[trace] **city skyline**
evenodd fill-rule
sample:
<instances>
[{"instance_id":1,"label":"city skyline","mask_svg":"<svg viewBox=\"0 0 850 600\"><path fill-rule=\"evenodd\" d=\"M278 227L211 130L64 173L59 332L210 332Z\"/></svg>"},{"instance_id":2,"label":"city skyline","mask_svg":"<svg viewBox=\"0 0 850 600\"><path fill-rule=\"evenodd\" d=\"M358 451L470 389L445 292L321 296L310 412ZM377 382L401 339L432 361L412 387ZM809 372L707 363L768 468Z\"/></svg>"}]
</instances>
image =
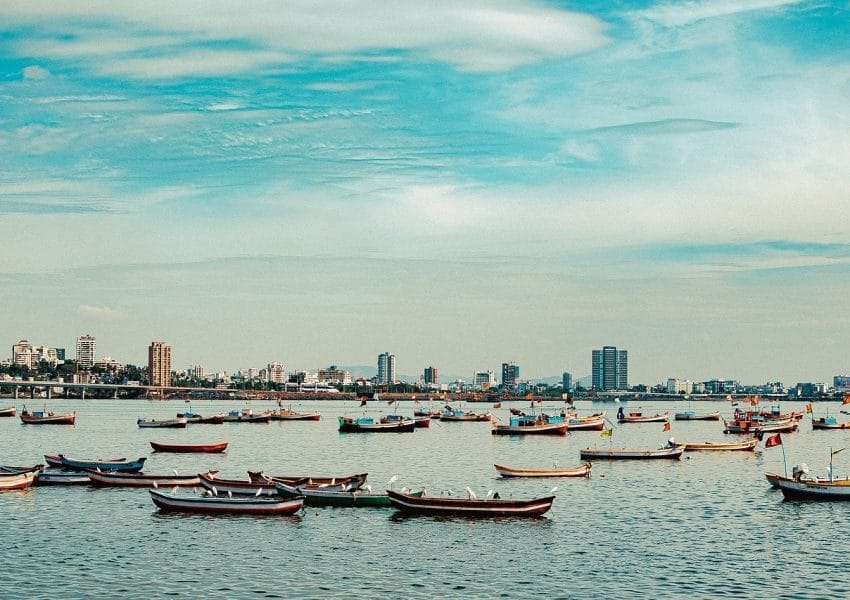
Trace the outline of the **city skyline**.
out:
<instances>
[{"instance_id":1,"label":"city skyline","mask_svg":"<svg viewBox=\"0 0 850 600\"><path fill-rule=\"evenodd\" d=\"M846 227L850 126L850 11L845 3L783 0L590 3L473 1L466 3L261 3L246 11L200 2L130 4L75 0L42 4L12 0L2 3L0 103L0 238L7 241L0 262L8 346L21 339L73 349L73 340L89 331L108 355L143 366L149 340L167 339L177 365L202 364L214 371L274 361L310 368L324 364L371 364L384 347L394 349L400 373L417 373L430 364L444 373L472 373L514 361L527 379L590 372L589 352L606 344L629 349L629 382L730 377L749 382L826 380L849 371L850 230Z\"/></svg>"}]
</instances>

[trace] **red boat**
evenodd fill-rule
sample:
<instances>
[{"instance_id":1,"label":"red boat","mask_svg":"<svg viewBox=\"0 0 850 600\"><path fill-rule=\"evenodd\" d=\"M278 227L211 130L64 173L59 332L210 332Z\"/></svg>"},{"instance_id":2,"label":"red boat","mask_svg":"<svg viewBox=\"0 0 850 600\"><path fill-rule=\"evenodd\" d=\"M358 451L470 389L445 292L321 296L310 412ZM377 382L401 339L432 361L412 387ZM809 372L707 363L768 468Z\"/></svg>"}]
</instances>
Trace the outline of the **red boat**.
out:
<instances>
[{"instance_id":1,"label":"red boat","mask_svg":"<svg viewBox=\"0 0 850 600\"><path fill-rule=\"evenodd\" d=\"M228 442L224 442L207 444L175 444L160 442L150 441L150 444L154 451L161 452L184 453L217 453L224 452L228 445Z\"/></svg>"},{"instance_id":2,"label":"red boat","mask_svg":"<svg viewBox=\"0 0 850 600\"><path fill-rule=\"evenodd\" d=\"M16 410L15 406L11 406L11 407L4 408L0 408L0 417L11 417L15 416L16 412Z\"/></svg>"},{"instance_id":3,"label":"red boat","mask_svg":"<svg viewBox=\"0 0 850 600\"><path fill-rule=\"evenodd\" d=\"M75 425L76 412L66 413L61 413L57 414L52 412L37 411L29 412L24 405L20 417L23 424L52 424Z\"/></svg>"},{"instance_id":4,"label":"red boat","mask_svg":"<svg viewBox=\"0 0 850 600\"><path fill-rule=\"evenodd\" d=\"M462 516L467 517L535 517L540 516L549 511L556 496L550 496L526 500L500 499L489 498L485 499L437 496L418 496L387 490L390 502L393 506L404 513L413 514Z\"/></svg>"}]
</instances>

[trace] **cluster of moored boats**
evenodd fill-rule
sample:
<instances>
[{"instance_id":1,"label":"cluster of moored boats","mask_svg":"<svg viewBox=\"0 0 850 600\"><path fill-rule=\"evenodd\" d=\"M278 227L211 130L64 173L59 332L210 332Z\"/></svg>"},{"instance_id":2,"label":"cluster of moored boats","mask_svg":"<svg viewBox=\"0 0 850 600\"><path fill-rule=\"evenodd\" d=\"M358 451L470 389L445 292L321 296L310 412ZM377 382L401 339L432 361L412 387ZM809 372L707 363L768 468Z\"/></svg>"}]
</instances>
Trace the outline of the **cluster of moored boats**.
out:
<instances>
[{"instance_id":1,"label":"cluster of moored boats","mask_svg":"<svg viewBox=\"0 0 850 600\"><path fill-rule=\"evenodd\" d=\"M154 503L162 510L210 513L261 514L292 514L306 505L327 506L391 506L403 512L429 514L449 514L473 516L539 516L550 509L555 496L527 499L503 499L492 492L480 500L469 487L466 496L445 495L431 496L424 491L392 490L393 478L387 490L374 492L366 480L366 473L332 477L268 475L250 471L246 480L222 479L216 471L186 475L142 473L146 458L99 460L69 458L63 454L45 455L48 468L41 464L30 467L0 466L0 489L24 489L34 485L75 485L147 487ZM494 464L497 473L504 478L553 477L589 477L594 459L618 460L677 459L686 451L753 451L764 438L766 447L782 444L778 433L796 430L805 413L782 413L775 405L768 410L736 409L731 419L723 419L724 433L747 434L744 438L729 442L676 442L673 437L661 448L588 447L578 451L583 464L569 467L533 468ZM493 435L521 435L530 434L565 435L572 430L594 430L611 439L605 412L582 416L566 408L553 417L532 405L531 415L512 407L507 424L490 414L456 410L449 406L439 411L416 410L411 418L393 414L380 417L339 417L339 432L412 431L432 421L490 422ZM793 475L766 474L767 480L789 498L850 500L850 478L833 478L831 464L826 477L811 476L805 466L794 469ZM212 420L190 412L176 415L181 424L196 423L239 422L267 422L275 417L296 420L320 420L320 413L297 413L291 410L265 411L256 416L247 408ZM153 451L206 453L225 452L228 443L184 444L150 441ZM620 408L617 417L618 424L665 422L665 431L669 429L669 413L648 415ZM32 413L23 408L21 417L41 419L38 423L58 423L74 414ZM850 424L828 417L812 418L813 429L850 429ZM698 413L689 411L673 415L676 420L720 420L719 413ZM140 420L139 426L164 426L165 420ZM192 495L176 493L179 487L193 487L203 492ZM13 407L1 411L2 416L15 416ZM261 415L265 420L252 420Z\"/></svg>"}]
</instances>

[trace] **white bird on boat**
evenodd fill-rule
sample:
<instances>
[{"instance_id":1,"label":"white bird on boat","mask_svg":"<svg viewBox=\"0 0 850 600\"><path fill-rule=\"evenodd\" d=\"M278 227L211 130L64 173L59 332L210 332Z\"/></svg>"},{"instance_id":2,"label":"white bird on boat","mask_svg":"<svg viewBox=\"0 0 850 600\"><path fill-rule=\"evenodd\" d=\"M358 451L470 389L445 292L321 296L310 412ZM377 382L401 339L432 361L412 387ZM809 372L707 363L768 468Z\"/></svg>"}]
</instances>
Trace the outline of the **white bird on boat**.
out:
<instances>
[{"instance_id":1,"label":"white bird on boat","mask_svg":"<svg viewBox=\"0 0 850 600\"><path fill-rule=\"evenodd\" d=\"M218 491L216 487L214 485L211 490L213 496L218 496Z\"/></svg>"},{"instance_id":2,"label":"white bird on boat","mask_svg":"<svg viewBox=\"0 0 850 600\"><path fill-rule=\"evenodd\" d=\"M468 494L469 499L476 499L477 497L471 487L467 486L466 487L465 489Z\"/></svg>"},{"instance_id":3,"label":"white bird on boat","mask_svg":"<svg viewBox=\"0 0 850 600\"><path fill-rule=\"evenodd\" d=\"M363 488L364 489L369 493L371 494L373 490L371 485L367 484L368 485L364 485Z\"/></svg>"},{"instance_id":4,"label":"white bird on boat","mask_svg":"<svg viewBox=\"0 0 850 600\"><path fill-rule=\"evenodd\" d=\"M177 469L173 469L173 474L176 476L180 475L179 474Z\"/></svg>"},{"instance_id":5,"label":"white bird on boat","mask_svg":"<svg viewBox=\"0 0 850 600\"><path fill-rule=\"evenodd\" d=\"M171 491L171 495L174 496L176 496L178 491L178 486L174 486Z\"/></svg>"},{"instance_id":6,"label":"white bird on boat","mask_svg":"<svg viewBox=\"0 0 850 600\"><path fill-rule=\"evenodd\" d=\"M393 484L400 478L396 475L394 475L389 479L388 483L389 489L393 489Z\"/></svg>"},{"instance_id":7,"label":"white bird on boat","mask_svg":"<svg viewBox=\"0 0 850 600\"><path fill-rule=\"evenodd\" d=\"M230 490L228 490L228 498L232 498L232 491Z\"/></svg>"},{"instance_id":8,"label":"white bird on boat","mask_svg":"<svg viewBox=\"0 0 850 600\"><path fill-rule=\"evenodd\" d=\"M492 498L495 490L491 489L489 490L488 491L486 497L488 500Z\"/></svg>"},{"instance_id":9,"label":"white bird on boat","mask_svg":"<svg viewBox=\"0 0 850 600\"><path fill-rule=\"evenodd\" d=\"M156 481L153 481L152 484L153 488L158 488L158 485Z\"/></svg>"},{"instance_id":10,"label":"white bird on boat","mask_svg":"<svg viewBox=\"0 0 850 600\"><path fill-rule=\"evenodd\" d=\"M258 488L255 494L255 497L259 497L260 496L262 492L262 488Z\"/></svg>"}]
</instances>

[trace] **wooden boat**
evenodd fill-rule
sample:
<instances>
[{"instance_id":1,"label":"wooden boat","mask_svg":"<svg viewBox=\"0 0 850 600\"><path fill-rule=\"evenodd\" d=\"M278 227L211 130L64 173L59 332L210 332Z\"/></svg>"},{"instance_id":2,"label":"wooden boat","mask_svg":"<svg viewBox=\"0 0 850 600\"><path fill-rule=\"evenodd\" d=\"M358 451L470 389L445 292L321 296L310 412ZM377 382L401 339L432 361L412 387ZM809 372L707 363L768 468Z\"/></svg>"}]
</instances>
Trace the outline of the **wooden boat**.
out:
<instances>
[{"instance_id":1,"label":"wooden boat","mask_svg":"<svg viewBox=\"0 0 850 600\"><path fill-rule=\"evenodd\" d=\"M290 515L303 508L304 498L271 499L262 497L246 498L236 498L213 496L178 496L151 489L149 492L153 501L160 510L168 511L208 514L265 515Z\"/></svg>"},{"instance_id":2,"label":"wooden boat","mask_svg":"<svg viewBox=\"0 0 850 600\"><path fill-rule=\"evenodd\" d=\"M266 412L258 414L254 414L252 409L247 408L240 410L233 410L224 415L224 422L235 422L258 423L269 423L272 417L270 412Z\"/></svg>"},{"instance_id":3,"label":"wooden boat","mask_svg":"<svg viewBox=\"0 0 850 600\"><path fill-rule=\"evenodd\" d=\"M785 499L794 500L816 500L821 501L850 500L850 485L845 481L835 481L828 479L800 479L796 480L792 478L780 477L772 483L781 490Z\"/></svg>"},{"instance_id":4,"label":"wooden boat","mask_svg":"<svg viewBox=\"0 0 850 600\"><path fill-rule=\"evenodd\" d=\"M44 468L44 464L40 464L33 466L8 466L4 465L0 466L0 474L19 474L33 472L40 472Z\"/></svg>"},{"instance_id":5,"label":"wooden boat","mask_svg":"<svg viewBox=\"0 0 850 600\"><path fill-rule=\"evenodd\" d=\"M10 406L12 407L0 408L0 417L14 417L16 413L16 407L14 406Z\"/></svg>"},{"instance_id":6,"label":"wooden boat","mask_svg":"<svg viewBox=\"0 0 850 600\"><path fill-rule=\"evenodd\" d=\"M512 416L508 424L501 424L497 421L494 422L490 432L494 435L566 435L568 428L567 420L559 416L550 416L542 413L535 415L530 415Z\"/></svg>"},{"instance_id":7,"label":"wooden boat","mask_svg":"<svg viewBox=\"0 0 850 600\"><path fill-rule=\"evenodd\" d=\"M408 420L377 421L371 417L346 417L340 416L338 419L339 426L338 431L343 433L354 432L412 432L415 428L415 423L412 419Z\"/></svg>"},{"instance_id":8,"label":"wooden boat","mask_svg":"<svg viewBox=\"0 0 850 600\"><path fill-rule=\"evenodd\" d=\"M716 421L721 419L721 415L719 411L711 413L697 413L694 411L689 410L682 412L678 412L674 414L674 420L712 420Z\"/></svg>"},{"instance_id":9,"label":"wooden boat","mask_svg":"<svg viewBox=\"0 0 850 600\"><path fill-rule=\"evenodd\" d=\"M668 447L657 449L628 449L624 448L618 449L585 448L580 450L580 459L596 459L679 459L684 451L684 445L678 444L672 447Z\"/></svg>"},{"instance_id":10,"label":"wooden boat","mask_svg":"<svg viewBox=\"0 0 850 600\"><path fill-rule=\"evenodd\" d=\"M509 478L550 477L589 477L591 472L592 466L590 462L577 467L565 468L519 468L496 464L494 466L499 475L504 478Z\"/></svg>"},{"instance_id":11,"label":"wooden boat","mask_svg":"<svg viewBox=\"0 0 850 600\"><path fill-rule=\"evenodd\" d=\"M38 470L29 470L24 472L16 472L6 473L0 472L0 491L25 489L32 486L38 474Z\"/></svg>"},{"instance_id":12,"label":"wooden boat","mask_svg":"<svg viewBox=\"0 0 850 600\"><path fill-rule=\"evenodd\" d=\"M28 411L24 405L20 417L23 424L46 424L75 425L76 412L66 413L57 413L42 411Z\"/></svg>"},{"instance_id":13,"label":"wooden boat","mask_svg":"<svg viewBox=\"0 0 850 600\"><path fill-rule=\"evenodd\" d=\"M416 428L426 428L430 427L431 417L429 416L418 416L414 415L413 420L414 420L414 424Z\"/></svg>"},{"instance_id":14,"label":"wooden boat","mask_svg":"<svg viewBox=\"0 0 850 600\"><path fill-rule=\"evenodd\" d=\"M137 423L138 427L143 428L185 428L188 422L187 418L166 419L160 420L138 418Z\"/></svg>"},{"instance_id":15,"label":"wooden boat","mask_svg":"<svg viewBox=\"0 0 850 600\"><path fill-rule=\"evenodd\" d=\"M445 515L469 517L538 517L549 511L556 496L549 496L527 500L501 499L494 498L480 499L473 497L464 498L447 496L420 496L391 490L387 490L391 505L403 513L407 514L434 515Z\"/></svg>"},{"instance_id":16,"label":"wooden boat","mask_svg":"<svg viewBox=\"0 0 850 600\"><path fill-rule=\"evenodd\" d=\"M49 465L69 469L80 471L91 469L103 471L131 473L141 471L147 458L142 457L133 462L126 459L98 460L69 458L61 454L58 455L44 455L45 458Z\"/></svg>"},{"instance_id":17,"label":"wooden boat","mask_svg":"<svg viewBox=\"0 0 850 600\"><path fill-rule=\"evenodd\" d=\"M224 479L218 477L212 472L198 474L200 485L209 490L219 494L248 495L252 496L257 495L273 496L278 494L274 482L267 482Z\"/></svg>"},{"instance_id":18,"label":"wooden boat","mask_svg":"<svg viewBox=\"0 0 850 600\"><path fill-rule=\"evenodd\" d=\"M794 478L783 475L772 473L765 473L765 477L772 487L776 488L780 487L778 483L781 480L790 481L794 481ZM814 482L828 480L828 477L820 478L816 477L812 477L806 474L800 473L797 480ZM850 477L844 477L842 478L833 478L831 483L834 485L841 485L850 487Z\"/></svg>"},{"instance_id":19,"label":"wooden boat","mask_svg":"<svg viewBox=\"0 0 850 600\"><path fill-rule=\"evenodd\" d=\"M710 442L692 443L686 442L682 443L685 447L685 451L700 451L704 450L711 451L753 451L760 440L756 437L745 440L727 443L721 442Z\"/></svg>"},{"instance_id":20,"label":"wooden boat","mask_svg":"<svg viewBox=\"0 0 850 600\"><path fill-rule=\"evenodd\" d=\"M641 412L635 411L626 414L621 406L617 415L617 419L619 423L637 423L660 422L666 422L669 420L669 416L668 412L664 412L663 414L645 415Z\"/></svg>"},{"instance_id":21,"label":"wooden boat","mask_svg":"<svg viewBox=\"0 0 850 600\"><path fill-rule=\"evenodd\" d=\"M229 442L212 443L206 444L179 444L150 441L150 444L154 451L160 452L183 453L219 453L225 451Z\"/></svg>"},{"instance_id":22,"label":"wooden boat","mask_svg":"<svg viewBox=\"0 0 850 600\"><path fill-rule=\"evenodd\" d=\"M769 421L757 419L734 419L730 421L724 420L724 433L747 433L757 435L763 433L789 432L794 431L798 428L798 422L792 418L781 420Z\"/></svg>"},{"instance_id":23,"label":"wooden boat","mask_svg":"<svg viewBox=\"0 0 850 600\"><path fill-rule=\"evenodd\" d=\"M366 473L337 477L313 476L269 476L261 472L248 471L249 481L266 483L273 482L279 482L292 485L301 484L320 485L324 484L329 485L335 485L339 483L343 483L347 484L353 488L358 488L365 484L368 474Z\"/></svg>"},{"instance_id":24,"label":"wooden boat","mask_svg":"<svg viewBox=\"0 0 850 600\"><path fill-rule=\"evenodd\" d=\"M458 421L489 422L492 420L492 416L490 412L482 413L475 413L471 411L454 410L447 407L440 415L439 419L442 421Z\"/></svg>"},{"instance_id":25,"label":"wooden boat","mask_svg":"<svg viewBox=\"0 0 850 600\"><path fill-rule=\"evenodd\" d=\"M306 504L312 506L372 507L391 507L388 494L365 489L349 490L331 490L326 488L316 487L295 486L284 483L275 483L280 496L289 497L304 496ZM424 492L411 492L415 496L421 496Z\"/></svg>"},{"instance_id":26,"label":"wooden boat","mask_svg":"<svg viewBox=\"0 0 850 600\"><path fill-rule=\"evenodd\" d=\"M583 430L593 430L600 431L604 429L605 424L606 412L591 415L579 416L574 413L564 413L562 414L567 420L568 431Z\"/></svg>"},{"instance_id":27,"label":"wooden boat","mask_svg":"<svg viewBox=\"0 0 850 600\"><path fill-rule=\"evenodd\" d=\"M815 430L840 429L845 429L850 428L850 422L839 422L835 417L828 417L812 418L812 429Z\"/></svg>"},{"instance_id":28,"label":"wooden boat","mask_svg":"<svg viewBox=\"0 0 850 600\"><path fill-rule=\"evenodd\" d=\"M125 487L150 487L197 486L200 480L198 474L185 475L173 474L162 475L142 473L123 473L105 472L94 470L87 470L86 472L93 485L100 487L116 486Z\"/></svg>"},{"instance_id":29,"label":"wooden boat","mask_svg":"<svg viewBox=\"0 0 850 600\"><path fill-rule=\"evenodd\" d=\"M189 424L223 424L225 419L225 414L214 415L209 417L205 417L199 414L190 412L183 413L178 413L176 418L185 418Z\"/></svg>"},{"instance_id":30,"label":"wooden boat","mask_svg":"<svg viewBox=\"0 0 850 600\"><path fill-rule=\"evenodd\" d=\"M293 420L306 420L317 421L321 420L321 413L317 412L311 412L303 413L292 411L290 406L290 409L279 408L279 410L271 412L271 419L274 420L284 421Z\"/></svg>"},{"instance_id":31,"label":"wooden boat","mask_svg":"<svg viewBox=\"0 0 850 600\"><path fill-rule=\"evenodd\" d=\"M439 419L441 412L437 410L421 409L414 409L413 417L423 417L431 419Z\"/></svg>"},{"instance_id":32,"label":"wooden boat","mask_svg":"<svg viewBox=\"0 0 850 600\"><path fill-rule=\"evenodd\" d=\"M86 485L90 483L89 475L86 472L61 469L48 469L40 472L37 477L35 483L36 486L54 485Z\"/></svg>"}]
</instances>

